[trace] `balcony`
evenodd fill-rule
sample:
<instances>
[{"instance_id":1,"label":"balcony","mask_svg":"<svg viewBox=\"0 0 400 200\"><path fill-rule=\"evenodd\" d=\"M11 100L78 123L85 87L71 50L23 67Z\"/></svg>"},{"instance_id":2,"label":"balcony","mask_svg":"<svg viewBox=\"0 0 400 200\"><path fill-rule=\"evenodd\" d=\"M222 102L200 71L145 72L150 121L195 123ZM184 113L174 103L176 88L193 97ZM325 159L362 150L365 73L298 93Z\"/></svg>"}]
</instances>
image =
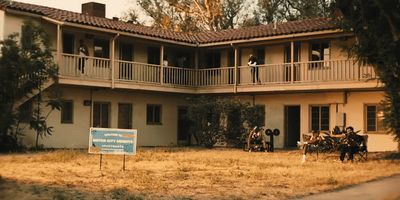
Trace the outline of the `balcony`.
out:
<instances>
[{"instance_id":1,"label":"balcony","mask_svg":"<svg viewBox=\"0 0 400 200\"><path fill-rule=\"evenodd\" d=\"M264 92L287 91L322 90L355 89L371 89L383 86L379 82L373 68L359 63L354 60L342 60L320 61L289 63L259 65L255 67L244 66L232 67L201 69L178 68L170 66L166 67L150 64L117 60L113 62L109 59L90 57L81 57L77 55L66 54L62 54L59 64L60 68L59 72L61 84L82 85L104 87L171 92L184 93L222 93L245 92ZM79 66L84 62L84 68Z\"/></svg>"}]
</instances>

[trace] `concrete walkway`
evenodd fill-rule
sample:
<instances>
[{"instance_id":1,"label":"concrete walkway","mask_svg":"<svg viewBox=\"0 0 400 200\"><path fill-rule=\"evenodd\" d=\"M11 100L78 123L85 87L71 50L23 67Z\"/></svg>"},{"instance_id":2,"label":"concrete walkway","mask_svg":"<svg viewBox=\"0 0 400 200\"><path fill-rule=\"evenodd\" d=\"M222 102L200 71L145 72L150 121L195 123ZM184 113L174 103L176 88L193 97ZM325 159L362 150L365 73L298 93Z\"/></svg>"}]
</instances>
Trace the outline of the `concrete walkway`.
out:
<instances>
[{"instance_id":1,"label":"concrete walkway","mask_svg":"<svg viewBox=\"0 0 400 200\"><path fill-rule=\"evenodd\" d=\"M372 200L400 200L400 175L390 177L370 182L364 183L347 188L340 190L323 193L304 197L299 199L308 200L318 200L322 199L327 200L353 199Z\"/></svg>"}]
</instances>

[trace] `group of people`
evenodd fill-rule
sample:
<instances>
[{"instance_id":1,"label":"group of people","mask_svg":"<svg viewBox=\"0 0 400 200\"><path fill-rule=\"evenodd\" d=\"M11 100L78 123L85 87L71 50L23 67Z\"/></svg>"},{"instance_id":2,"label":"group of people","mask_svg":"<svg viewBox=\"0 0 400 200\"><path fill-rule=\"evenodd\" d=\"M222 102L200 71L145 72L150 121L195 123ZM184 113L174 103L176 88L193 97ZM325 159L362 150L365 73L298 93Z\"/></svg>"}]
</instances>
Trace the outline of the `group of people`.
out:
<instances>
[{"instance_id":1,"label":"group of people","mask_svg":"<svg viewBox=\"0 0 400 200\"><path fill-rule=\"evenodd\" d=\"M340 140L339 148L340 154L339 158L342 162L348 154L348 160L353 161L354 157L354 154L362 150L366 150L367 145L365 137L359 135L355 132L353 127L349 126L343 132L337 130L340 130L339 127L335 127L334 131L328 135L329 137L336 138ZM319 131L313 131L311 138L307 141L298 143L303 148L302 163L306 162L306 155L309 151L310 145L317 145L326 138L321 136ZM366 149L360 149L364 147Z\"/></svg>"}]
</instances>

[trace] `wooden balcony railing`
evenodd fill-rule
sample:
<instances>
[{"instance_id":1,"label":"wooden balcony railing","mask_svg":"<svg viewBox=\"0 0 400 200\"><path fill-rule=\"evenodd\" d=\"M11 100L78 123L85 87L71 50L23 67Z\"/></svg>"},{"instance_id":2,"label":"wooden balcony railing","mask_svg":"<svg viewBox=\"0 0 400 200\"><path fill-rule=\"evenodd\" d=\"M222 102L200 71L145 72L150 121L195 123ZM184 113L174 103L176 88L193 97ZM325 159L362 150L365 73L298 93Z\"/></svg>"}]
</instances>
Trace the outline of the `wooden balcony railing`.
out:
<instances>
[{"instance_id":1,"label":"wooden balcony railing","mask_svg":"<svg viewBox=\"0 0 400 200\"><path fill-rule=\"evenodd\" d=\"M115 60L116 71L116 75L115 79L117 80L124 81L129 81L145 83L160 83L160 73L161 69L159 65L157 65L141 63L117 60L116 62Z\"/></svg>"},{"instance_id":2,"label":"wooden balcony railing","mask_svg":"<svg viewBox=\"0 0 400 200\"><path fill-rule=\"evenodd\" d=\"M313 62L298 62L293 64L293 69L290 63L259 65L254 67L244 66L239 66L236 72L234 67L227 67L204 69L195 69L171 67L162 67L159 65L117 60L114 63L114 80L122 82L130 82L187 87L227 87L235 85L242 86L255 84L259 85L278 84L297 84L310 83L333 82L356 81L363 81L377 78L372 66L363 65L353 60L311 61ZM97 58L93 57L81 57L76 55L66 54L62 54L62 58L60 62L60 75L64 76L112 80L112 72L110 59ZM237 78L235 80L235 74L237 74Z\"/></svg>"},{"instance_id":3,"label":"wooden balcony railing","mask_svg":"<svg viewBox=\"0 0 400 200\"><path fill-rule=\"evenodd\" d=\"M63 54L61 60L59 64L60 68L59 74L67 76L81 76L90 78L103 79L111 79L111 70L110 59L99 58L95 57L89 57L87 56L83 57L75 55L69 54Z\"/></svg>"}]
</instances>

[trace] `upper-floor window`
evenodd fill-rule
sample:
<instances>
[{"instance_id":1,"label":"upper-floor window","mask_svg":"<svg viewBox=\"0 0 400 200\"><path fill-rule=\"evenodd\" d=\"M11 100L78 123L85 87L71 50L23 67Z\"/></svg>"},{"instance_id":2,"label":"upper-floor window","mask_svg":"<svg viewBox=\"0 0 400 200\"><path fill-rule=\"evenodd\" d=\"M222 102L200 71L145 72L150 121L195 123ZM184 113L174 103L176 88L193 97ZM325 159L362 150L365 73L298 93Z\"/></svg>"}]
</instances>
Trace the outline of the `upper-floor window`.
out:
<instances>
[{"instance_id":1,"label":"upper-floor window","mask_svg":"<svg viewBox=\"0 0 400 200\"><path fill-rule=\"evenodd\" d=\"M292 59L291 58L291 44L286 44L284 48L284 62L287 63L291 63ZM299 42L295 42L294 45L294 62L299 62L300 60L300 49L301 43Z\"/></svg>"},{"instance_id":2,"label":"upper-floor window","mask_svg":"<svg viewBox=\"0 0 400 200\"><path fill-rule=\"evenodd\" d=\"M109 48L109 42L108 40L100 39L94 39L94 57L107 58L109 58L110 55L108 54L110 53Z\"/></svg>"},{"instance_id":3,"label":"upper-floor window","mask_svg":"<svg viewBox=\"0 0 400 200\"><path fill-rule=\"evenodd\" d=\"M328 41L320 41L316 42L311 42L310 47L310 61L325 61L330 59L330 45Z\"/></svg>"},{"instance_id":4,"label":"upper-floor window","mask_svg":"<svg viewBox=\"0 0 400 200\"><path fill-rule=\"evenodd\" d=\"M383 122L384 119L383 108L377 104L368 104L364 106L364 119L365 129L367 133L376 132L385 132L385 128Z\"/></svg>"},{"instance_id":5,"label":"upper-floor window","mask_svg":"<svg viewBox=\"0 0 400 200\"><path fill-rule=\"evenodd\" d=\"M218 51L211 51L206 53L206 68L219 68L221 65L221 53Z\"/></svg>"},{"instance_id":6,"label":"upper-floor window","mask_svg":"<svg viewBox=\"0 0 400 200\"><path fill-rule=\"evenodd\" d=\"M124 43L120 43L119 48L119 59L125 61L133 61L133 46L130 44Z\"/></svg>"},{"instance_id":7,"label":"upper-floor window","mask_svg":"<svg viewBox=\"0 0 400 200\"><path fill-rule=\"evenodd\" d=\"M310 115L311 127L311 131L329 131L329 107L328 105L320 105L316 106L310 106L310 110L311 114Z\"/></svg>"},{"instance_id":8,"label":"upper-floor window","mask_svg":"<svg viewBox=\"0 0 400 200\"><path fill-rule=\"evenodd\" d=\"M73 34L65 33L63 35L63 53L72 54L74 54L75 46L75 36Z\"/></svg>"},{"instance_id":9,"label":"upper-floor window","mask_svg":"<svg viewBox=\"0 0 400 200\"><path fill-rule=\"evenodd\" d=\"M148 53L147 51L148 55L147 53L148 59L148 63L151 64L159 65L160 63L160 48L158 47L148 47Z\"/></svg>"},{"instance_id":10,"label":"upper-floor window","mask_svg":"<svg viewBox=\"0 0 400 200\"><path fill-rule=\"evenodd\" d=\"M256 57L257 61L256 60L257 64L257 65L261 65L265 64L265 48L258 48L254 50L254 53Z\"/></svg>"}]
</instances>

